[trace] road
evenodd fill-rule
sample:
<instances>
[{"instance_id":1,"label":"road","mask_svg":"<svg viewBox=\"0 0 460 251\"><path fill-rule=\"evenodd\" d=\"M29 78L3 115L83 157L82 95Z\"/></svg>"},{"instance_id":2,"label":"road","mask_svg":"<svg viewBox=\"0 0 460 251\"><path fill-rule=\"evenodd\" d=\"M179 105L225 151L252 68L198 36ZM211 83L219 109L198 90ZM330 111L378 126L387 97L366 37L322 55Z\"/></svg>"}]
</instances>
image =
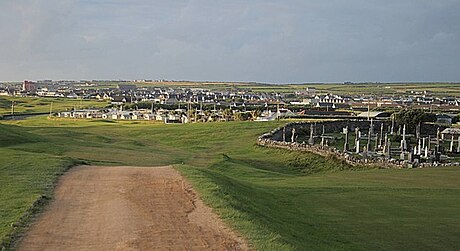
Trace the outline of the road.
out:
<instances>
[{"instance_id":1,"label":"road","mask_svg":"<svg viewBox=\"0 0 460 251\"><path fill-rule=\"evenodd\" d=\"M170 167L110 167L83 166L74 168L61 178L55 192L55 198L45 210L37 219L18 246L18 250L247 250L247 245L243 240L225 226L221 221L197 196L190 185L177 171Z\"/></svg>"}]
</instances>

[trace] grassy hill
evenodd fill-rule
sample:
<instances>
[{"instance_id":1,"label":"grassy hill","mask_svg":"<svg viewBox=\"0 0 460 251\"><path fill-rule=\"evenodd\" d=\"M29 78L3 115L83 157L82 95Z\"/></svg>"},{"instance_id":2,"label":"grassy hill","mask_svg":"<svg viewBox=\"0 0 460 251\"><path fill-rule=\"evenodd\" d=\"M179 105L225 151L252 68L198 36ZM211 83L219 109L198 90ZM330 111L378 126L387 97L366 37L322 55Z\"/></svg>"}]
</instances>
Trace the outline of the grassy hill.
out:
<instances>
[{"instance_id":1,"label":"grassy hill","mask_svg":"<svg viewBox=\"0 0 460 251\"><path fill-rule=\"evenodd\" d=\"M190 180L206 202L226 221L248 238L255 249L262 250L348 249L359 250L397 249L420 250L452 250L460 245L460 196L460 168L401 170L388 170L368 169L352 170L342 163L307 153L296 153L256 146L255 141L257 136L278 126L283 122L258 123L240 122L176 125L151 124L144 122L77 121L69 120L49 120L43 116L27 120L0 124L0 171L0 238L7 244L10 233L20 232L22 228L15 225L37 199L49 197L56 177L70 166L79 163L102 165L128 165L153 166L172 164Z\"/></svg>"}]
</instances>

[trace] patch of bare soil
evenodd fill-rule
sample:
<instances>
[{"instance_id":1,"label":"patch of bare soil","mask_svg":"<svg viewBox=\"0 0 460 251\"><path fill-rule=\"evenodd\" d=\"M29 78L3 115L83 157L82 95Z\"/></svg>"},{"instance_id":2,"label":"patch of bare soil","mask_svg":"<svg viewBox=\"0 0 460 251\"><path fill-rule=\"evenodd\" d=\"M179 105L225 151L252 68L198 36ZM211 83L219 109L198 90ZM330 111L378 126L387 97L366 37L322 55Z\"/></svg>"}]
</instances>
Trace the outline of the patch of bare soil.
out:
<instances>
[{"instance_id":1,"label":"patch of bare soil","mask_svg":"<svg viewBox=\"0 0 460 251\"><path fill-rule=\"evenodd\" d=\"M198 198L191 186L177 171L170 167L109 167L83 166L74 168L62 177L55 191L55 198L32 226L18 246L18 250L247 250L248 246L241 238L224 226L220 219Z\"/></svg>"}]
</instances>

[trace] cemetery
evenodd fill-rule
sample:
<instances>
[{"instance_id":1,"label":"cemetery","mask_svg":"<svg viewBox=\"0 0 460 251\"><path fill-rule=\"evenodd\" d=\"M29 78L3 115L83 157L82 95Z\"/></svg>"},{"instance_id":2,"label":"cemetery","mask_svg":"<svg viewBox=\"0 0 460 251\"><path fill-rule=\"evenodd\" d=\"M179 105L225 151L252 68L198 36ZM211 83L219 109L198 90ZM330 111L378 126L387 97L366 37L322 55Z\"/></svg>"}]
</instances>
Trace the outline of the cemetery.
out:
<instances>
[{"instance_id":1,"label":"cemetery","mask_svg":"<svg viewBox=\"0 0 460 251\"><path fill-rule=\"evenodd\" d=\"M419 123L413 129L404 124L398 124L393 120L344 120L313 122L298 122L290 123L260 136L257 143L262 146L282 148L294 151L309 151L323 156L338 158L352 165L371 165L389 168L404 168L459 165L460 159L460 128L452 128L432 123Z\"/></svg>"}]
</instances>

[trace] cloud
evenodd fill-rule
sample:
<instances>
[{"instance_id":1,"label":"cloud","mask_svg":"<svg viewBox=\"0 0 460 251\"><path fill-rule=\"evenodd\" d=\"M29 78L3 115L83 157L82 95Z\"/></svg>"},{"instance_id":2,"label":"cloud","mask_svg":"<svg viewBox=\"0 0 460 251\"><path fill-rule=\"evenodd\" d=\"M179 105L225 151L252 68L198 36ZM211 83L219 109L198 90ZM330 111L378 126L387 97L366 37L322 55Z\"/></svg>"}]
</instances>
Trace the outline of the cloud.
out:
<instances>
[{"instance_id":1,"label":"cloud","mask_svg":"<svg viewBox=\"0 0 460 251\"><path fill-rule=\"evenodd\" d=\"M0 48L0 79L20 79L67 78L78 79L107 78L117 79L154 78L208 80L231 80L277 82L380 81L459 81L460 74L455 66L460 63L460 15L460 2L452 0L431 1L423 0L379 1L375 0L283 1L279 0L231 1L211 0L167 1L134 0L130 1L112 0L97 1L69 0L28 0L18 1L6 0L0 2L0 38L3 42Z\"/></svg>"}]
</instances>

